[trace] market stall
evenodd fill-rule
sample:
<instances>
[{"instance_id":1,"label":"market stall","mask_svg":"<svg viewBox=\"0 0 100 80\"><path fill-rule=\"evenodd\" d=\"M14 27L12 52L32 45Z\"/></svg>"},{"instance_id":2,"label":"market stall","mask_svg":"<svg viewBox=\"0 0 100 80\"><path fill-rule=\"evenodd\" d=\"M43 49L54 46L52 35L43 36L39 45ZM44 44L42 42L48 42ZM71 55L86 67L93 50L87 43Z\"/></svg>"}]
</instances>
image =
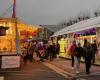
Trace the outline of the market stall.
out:
<instances>
[{"instance_id":1,"label":"market stall","mask_svg":"<svg viewBox=\"0 0 100 80\"><path fill-rule=\"evenodd\" d=\"M68 41L69 39L70 43L73 41L71 40L76 40L77 44L79 41L83 47L84 43L84 39L86 39L92 44L95 39L98 47L98 55L97 57L96 55L96 64L100 64L100 60L99 62L100 59L97 59L98 56L99 56L100 56L100 48L99 50L100 44L100 17L94 17L96 18L92 18L87 20L81 21L77 23L70 26L68 26L65 28L58 31L54 33L51 37L56 37L54 36L59 37L57 36L66 34L70 36L69 38L68 36ZM66 43L63 45L67 45ZM69 45L71 44L68 44L68 46ZM71 34L73 35L70 35Z\"/></svg>"},{"instance_id":2,"label":"market stall","mask_svg":"<svg viewBox=\"0 0 100 80\"><path fill-rule=\"evenodd\" d=\"M20 56L16 54L17 55L12 55L7 53L6 55L5 53L3 54L4 53L0 54L0 70L8 69L15 68L20 68ZM10 28L5 26L6 27L2 26L0 26L0 37L3 36L7 35L6 34L6 31Z\"/></svg>"},{"instance_id":3,"label":"market stall","mask_svg":"<svg viewBox=\"0 0 100 80\"><path fill-rule=\"evenodd\" d=\"M17 19L13 18L0 18L0 26L2 26L6 27L6 26L10 28L5 32L8 33L4 36L0 36L0 53L1 51L0 55L3 51L3 53L6 52L10 52L14 53L16 50L16 28L19 30L17 31L19 36L18 39L19 37L19 43L20 41L19 46L22 47L24 43L27 39L34 37L32 36L36 36L40 29L40 27L35 25L29 25L24 23Z\"/></svg>"}]
</instances>

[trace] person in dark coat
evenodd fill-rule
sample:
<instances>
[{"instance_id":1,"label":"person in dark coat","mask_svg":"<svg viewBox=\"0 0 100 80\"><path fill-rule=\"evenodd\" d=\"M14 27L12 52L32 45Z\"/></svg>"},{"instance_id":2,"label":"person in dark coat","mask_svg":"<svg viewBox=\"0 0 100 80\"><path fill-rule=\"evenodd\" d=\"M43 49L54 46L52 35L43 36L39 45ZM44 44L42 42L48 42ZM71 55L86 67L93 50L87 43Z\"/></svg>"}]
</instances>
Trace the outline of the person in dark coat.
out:
<instances>
[{"instance_id":1,"label":"person in dark coat","mask_svg":"<svg viewBox=\"0 0 100 80\"><path fill-rule=\"evenodd\" d=\"M49 45L48 48L48 56L51 62L53 60L54 56L54 50L55 50L53 45Z\"/></svg>"},{"instance_id":2,"label":"person in dark coat","mask_svg":"<svg viewBox=\"0 0 100 80\"><path fill-rule=\"evenodd\" d=\"M85 60L86 70L86 74L89 74L90 72L91 64L93 57L93 49L90 43L88 42L87 42L84 47L84 53L83 57Z\"/></svg>"},{"instance_id":3,"label":"person in dark coat","mask_svg":"<svg viewBox=\"0 0 100 80\"><path fill-rule=\"evenodd\" d=\"M57 41L56 48L56 53L57 59L59 59L60 47L60 45Z\"/></svg>"},{"instance_id":4,"label":"person in dark coat","mask_svg":"<svg viewBox=\"0 0 100 80\"><path fill-rule=\"evenodd\" d=\"M28 51L26 47L23 47L23 52L22 53L24 64L28 63L27 62L28 56Z\"/></svg>"},{"instance_id":5,"label":"person in dark coat","mask_svg":"<svg viewBox=\"0 0 100 80\"><path fill-rule=\"evenodd\" d=\"M93 63L95 63L95 56L97 52L97 45L95 39L93 45L92 43L93 53Z\"/></svg>"},{"instance_id":6,"label":"person in dark coat","mask_svg":"<svg viewBox=\"0 0 100 80\"><path fill-rule=\"evenodd\" d=\"M84 39L84 48L86 46L88 41L86 40L88 39Z\"/></svg>"},{"instance_id":7,"label":"person in dark coat","mask_svg":"<svg viewBox=\"0 0 100 80\"><path fill-rule=\"evenodd\" d=\"M53 43L52 48L53 46L52 52L53 50L53 59L56 58L56 54L57 48L55 43Z\"/></svg>"}]
</instances>

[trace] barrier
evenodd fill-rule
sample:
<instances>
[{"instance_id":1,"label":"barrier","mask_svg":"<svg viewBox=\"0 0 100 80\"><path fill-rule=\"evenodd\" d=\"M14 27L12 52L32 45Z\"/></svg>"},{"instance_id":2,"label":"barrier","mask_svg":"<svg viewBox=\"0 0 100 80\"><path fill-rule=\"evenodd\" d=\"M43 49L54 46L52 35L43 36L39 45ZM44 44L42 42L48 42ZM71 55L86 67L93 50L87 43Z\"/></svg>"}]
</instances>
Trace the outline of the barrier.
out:
<instances>
[{"instance_id":1,"label":"barrier","mask_svg":"<svg viewBox=\"0 0 100 80\"><path fill-rule=\"evenodd\" d=\"M16 69L21 67L21 63L20 56L18 55L13 55L15 54L11 55L0 55L0 68L1 70L8 69Z\"/></svg>"}]
</instances>

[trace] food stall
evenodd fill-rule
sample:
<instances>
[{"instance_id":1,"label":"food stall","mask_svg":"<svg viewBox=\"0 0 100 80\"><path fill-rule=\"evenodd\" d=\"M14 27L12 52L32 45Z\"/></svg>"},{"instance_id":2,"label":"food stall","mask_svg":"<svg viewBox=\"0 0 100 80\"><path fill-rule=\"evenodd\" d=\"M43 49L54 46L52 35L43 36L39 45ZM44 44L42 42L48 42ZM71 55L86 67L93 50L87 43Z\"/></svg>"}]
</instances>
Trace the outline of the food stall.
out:
<instances>
[{"instance_id":1,"label":"food stall","mask_svg":"<svg viewBox=\"0 0 100 80\"><path fill-rule=\"evenodd\" d=\"M6 31L6 35L4 36L0 36L0 51L3 52L10 52L14 53L16 50L16 26L18 29L19 38L20 42L20 46L22 47L24 43L27 39L34 37L32 36L36 36L36 35L39 31L40 27L35 25L29 25L24 23L17 19L17 22L16 19L12 18L0 18L0 26L7 26L10 28Z\"/></svg>"},{"instance_id":2,"label":"food stall","mask_svg":"<svg viewBox=\"0 0 100 80\"><path fill-rule=\"evenodd\" d=\"M16 55L12 55L4 54L0 54L0 70L11 68L20 68L20 56ZM7 35L6 34L6 31L10 28L5 26L6 27L2 26L0 26L0 37L3 36Z\"/></svg>"},{"instance_id":3,"label":"food stall","mask_svg":"<svg viewBox=\"0 0 100 80\"><path fill-rule=\"evenodd\" d=\"M0 36L0 69L5 69L16 68L20 68L21 64L20 52L18 55L17 51L21 52L20 51L20 49L18 51L17 48L15 47L20 46L18 47L20 48L24 46L26 41L28 40L26 39L33 38L31 37L36 36L39 31L40 31L41 27L34 25L30 25L26 24L15 18L0 18L0 26L3 26L4 28L8 27L8 28L5 32L7 34L2 33L5 35ZM0 30L0 33L4 32L3 31L4 30ZM19 45L17 43L17 42L15 41L19 41ZM17 46L15 45L17 44L18 45ZM17 36L17 40L16 39Z\"/></svg>"}]
</instances>

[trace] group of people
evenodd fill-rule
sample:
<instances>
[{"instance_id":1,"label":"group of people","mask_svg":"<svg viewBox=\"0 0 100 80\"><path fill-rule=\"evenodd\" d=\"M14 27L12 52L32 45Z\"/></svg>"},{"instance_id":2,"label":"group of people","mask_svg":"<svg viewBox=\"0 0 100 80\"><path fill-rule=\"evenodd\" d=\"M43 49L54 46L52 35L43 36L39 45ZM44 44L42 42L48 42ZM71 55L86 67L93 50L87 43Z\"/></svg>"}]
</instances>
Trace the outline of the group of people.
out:
<instances>
[{"instance_id":1,"label":"group of people","mask_svg":"<svg viewBox=\"0 0 100 80\"><path fill-rule=\"evenodd\" d=\"M22 54L23 60L25 64L26 64L29 59L31 62L34 61L34 60L43 62L45 58L46 59L52 61L55 57L56 59L59 53L60 47L61 46L57 43L56 45L55 43L51 44L44 44L41 40L40 42L38 41L34 42L29 42L27 46L23 47Z\"/></svg>"},{"instance_id":2,"label":"group of people","mask_svg":"<svg viewBox=\"0 0 100 80\"><path fill-rule=\"evenodd\" d=\"M42 61L43 63L44 59L46 59L52 61L53 59L58 58L58 56L60 52L60 47L59 43L45 44L42 42L41 42L35 41L37 42L32 42L27 45L27 47L24 47L22 54L23 58L23 59L26 65L28 59L31 61L35 60L40 61ZM83 57L83 58L85 61L86 70L86 74L89 74L90 72L91 64L94 63L95 63L95 55L97 52L97 45L95 40L93 44L90 44L85 38L84 43L84 44L83 48L79 42L77 45L75 39L69 49L69 53L71 57L72 63L71 61L72 65L72 69L76 68L75 69L77 74L78 73L80 72L79 68L80 70L79 66L80 68L80 61L82 57ZM74 65L75 62L75 67Z\"/></svg>"},{"instance_id":3,"label":"group of people","mask_svg":"<svg viewBox=\"0 0 100 80\"><path fill-rule=\"evenodd\" d=\"M46 49L46 58L50 60L51 61L56 58L58 58L59 53L60 51L60 47L59 43L56 44L54 43L49 45L48 46Z\"/></svg>"},{"instance_id":4,"label":"group of people","mask_svg":"<svg viewBox=\"0 0 100 80\"><path fill-rule=\"evenodd\" d=\"M95 55L97 52L97 45L95 40L93 44L90 44L85 38L84 42L84 46L82 47L80 43L76 44L76 41L73 41L72 45L70 46L69 53L71 55L72 65L72 69L76 68L75 69L77 74L78 73L80 72L79 68L80 70L79 66L80 68L80 61L82 56L85 61L86 70L86 74L89 74L90 72L91 64L94 63L95 63ZM75 62L75 67L74 65Z\"/></svg>"}]
</instances>

